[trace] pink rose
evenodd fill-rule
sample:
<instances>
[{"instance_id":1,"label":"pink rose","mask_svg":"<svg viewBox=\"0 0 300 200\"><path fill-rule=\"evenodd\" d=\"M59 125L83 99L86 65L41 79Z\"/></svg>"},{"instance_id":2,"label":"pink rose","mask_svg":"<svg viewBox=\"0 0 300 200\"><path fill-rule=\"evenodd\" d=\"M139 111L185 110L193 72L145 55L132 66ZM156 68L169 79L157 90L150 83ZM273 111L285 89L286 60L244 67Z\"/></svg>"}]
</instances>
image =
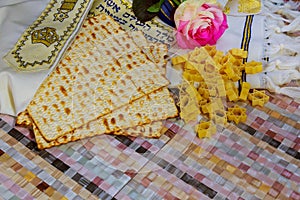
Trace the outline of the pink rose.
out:
<instances>
[{"instance_id":1,"label":"pink rose","mask_svg":"<svg viewBox=\"0 0 300 200\"><path fill-rule=\"evenodd\" d=\"M214 4L206 3L202 3L205 1L197 0L188 0L179 5L175 12L174 18L177 30L176 36L178 45L182 48L194 49L196 47L207 45L215 45L217 41L228 27L226 16L218 6Z\"/></svg>"}]
</instances>

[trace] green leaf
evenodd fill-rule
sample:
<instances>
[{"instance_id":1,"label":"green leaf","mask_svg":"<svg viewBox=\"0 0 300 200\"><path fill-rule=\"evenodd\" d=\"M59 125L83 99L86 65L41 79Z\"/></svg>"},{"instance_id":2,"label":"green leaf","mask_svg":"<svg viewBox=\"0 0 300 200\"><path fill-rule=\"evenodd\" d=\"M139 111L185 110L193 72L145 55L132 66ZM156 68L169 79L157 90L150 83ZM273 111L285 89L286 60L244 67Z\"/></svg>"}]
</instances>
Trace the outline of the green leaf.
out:
<instances>
[{"instance_id":1,"label":"green leaf","mask_svg":"<svg viewBox=\"0 0 300 200\"><path fill-rule=\"evenodd\" d=\"M177 6L181 4L181 1L175 0L173 0L173 1Z\"/></svg>"},{"instance_id":2,"label":"green leaf","mask_svg":"<svg viewBox=\"0 0 300 200\"><path fill-rule=\"evenodd\" d=\"M157 13L155 13L147 11L149 7L150 7L155 4L159 2L161 0L133 0L132 8L135 15L139 21L143 22L150 21L151 19L157 15Z\"/></svg>"},{"instance_id":3,"label":"green leaf","mask_svg":"<svg viewBox=\"0 0 300 200\"><path fill-rule=\"evenodd\" d=\"M146 10L153 13L158 12L159 12L159 11L161 7L161 6L165 0L160 0L160 1L154 4L150 7Z\"/></svg>"}]
</instances>

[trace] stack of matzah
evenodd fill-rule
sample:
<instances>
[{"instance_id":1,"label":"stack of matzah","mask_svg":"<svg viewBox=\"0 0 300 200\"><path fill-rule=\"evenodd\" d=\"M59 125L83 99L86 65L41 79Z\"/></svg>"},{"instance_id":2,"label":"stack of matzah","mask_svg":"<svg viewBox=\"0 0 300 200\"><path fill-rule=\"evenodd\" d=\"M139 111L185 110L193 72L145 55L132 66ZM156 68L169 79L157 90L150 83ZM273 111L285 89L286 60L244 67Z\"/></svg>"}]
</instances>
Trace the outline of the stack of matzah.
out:
<instances>
[{"instance_id":1,"label":"stack of matzah","mask_svg":"<svg viewBox=\"0 0 300 200\"><path fill-rule=\"evenodd\" d=\"M149 45L141 33L126 33L109 17L105 15L100 15L86 21L71 47L66 52L65 56L59 64L40 87L26 110L18 116L17 123L32 126L39 148L45 148L84 138L107 133L151 137L159 137L162 124L161 120L176 116L177 110L173 100L167 88L169 83L163 74L164 57L166 53L166 48L159 45Z\"/></svg>"}]
</instances>

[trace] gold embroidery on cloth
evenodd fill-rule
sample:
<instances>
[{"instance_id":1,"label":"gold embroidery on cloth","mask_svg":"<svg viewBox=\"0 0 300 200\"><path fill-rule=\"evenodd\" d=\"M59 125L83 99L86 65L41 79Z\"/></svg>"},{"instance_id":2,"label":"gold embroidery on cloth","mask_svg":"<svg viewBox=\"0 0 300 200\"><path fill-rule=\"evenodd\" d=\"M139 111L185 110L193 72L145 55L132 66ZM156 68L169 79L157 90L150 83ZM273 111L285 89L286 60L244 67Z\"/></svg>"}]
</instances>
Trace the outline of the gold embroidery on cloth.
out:
<instances>
[{"instance_id":1,"label":"gold embroidery on cloth","mask_svg":"<svg viewBox=\"0 0 300 200\"><path fill-rule=\"evenodd\" d=\"M81 24L88 12L94 0L51 0L45 9L35 22L29 27L27 29L19 39L15 46L4 58L7 63L18 70L25 71L36 71L48 69L56 63L60 59L61 53L69 42L70 42L75 34L74 31L78 31L78 25ZM57 16L53 18L55 12L61 8L68 12L62 19Z\"/></svg>"},{"instance_id":2,"label":"gold embroidery on cloth","mask_svg":"<svg viewBox=\"0 0 300 200\"><path fill-rule=\"evenodd\" d=\"M261 9L261 4L260 0L239 0L238 3L239 4L238 7L238 12L245 13L256 13L260 11Z\"/></svg>"},{"instance_id":3,"label":"gold embroidery on cloth","mask_svg":"<svg viewBox=\"0 0 300 200\"><path fill-rule=\"evenodd\" d=\"M256 14L260 12L261 10L262 5L261 0L228 0L223 10L225 13L230 15L231 14L236 15L242 14L240 15Z\"/></svg>"},{"instance_id":4,"label":"gold embroidery on cloth","mask_svg":"<svg viewBox=\"0 0 300 200\"><path fill-rule=\"evenodd\" d=\"M44 28L39 30L33 31L31 35L32 41L33 44L37 43L41 43L47 46L48 47L55 42L58 41L59 37L56 32L56 28L46 27Z\"/></svg>"},{"instance_id":5,"label":"gold embroidery on cloth","mask_svg":"<svg viewBox=\"0 0 300 200\"><path fill-rule=\"evenodd\" d=\"M57 10L58 12L54 14L54 21L59 20L57 21L63 22L66 18L70 17L68 16L68 12L72 11L74 8L78 0L65 0L64 2L63 0L61 7L58 9Z\"/></svg>"}]
</instances>

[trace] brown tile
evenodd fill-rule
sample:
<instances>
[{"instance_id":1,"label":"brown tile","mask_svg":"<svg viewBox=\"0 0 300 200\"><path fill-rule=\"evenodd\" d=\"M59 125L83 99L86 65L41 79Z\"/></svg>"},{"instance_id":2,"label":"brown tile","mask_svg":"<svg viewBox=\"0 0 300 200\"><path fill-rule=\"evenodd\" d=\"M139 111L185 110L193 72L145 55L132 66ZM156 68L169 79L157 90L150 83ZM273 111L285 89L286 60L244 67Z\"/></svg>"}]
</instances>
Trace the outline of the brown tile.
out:
<instances>
[{"instance_id":1,"label":"brown tile","mask_svg":"<svg viewBox=\"0 0 300 200\"><path fill-rule=\"evenodd\" d=\"M284 187L282 184L277 181L275 181L272 187L273 188L278 191L281 191Z\"/></svg>"},{"instance_id":2,"label":"brown tile","mask_svg":"<svg viewBox=\"0 0 300 200\"><path fill-rule=\"evenodd\" d=\"M243 171L247 171L250 167L242 163L241 163L238 168L242 170Z\"/></svg>"},{"instance_id":3,"label":"brown tile","mask_svg":"<svg viewBox=\"0 0 300 200\"><path fill-rule=\"evenodd\" d=\"M39 185L41 183L41 179L37 178L39 177L34 177L36 178L33 178L30 182L35 186Z\"/></svg>"},{"instance_id":4,"label":"brown tile","mask_svg":"<svg viewBox=\"0 0 300 200\"><path fill-rule=\"evenodd\" d=\"M285 195L281 193L280 193L277 198L277 199L282 200L288 199L289 198Z\"/></svg>"},{"instance_id":5,"label":"brown tile","mask_svg":"<svg viewBox=\"0 0 300 200\"><path fill-rule=\"evenodd\" d=\"M22 168L22 165L18 164L20 163L16 163L10 167L12 168L12 169L17 172L18 171Z\"/></svg>"},{"instance_id":6,"label":"brown tile","mask_svg":"<svg viewBox=\"0 0 300 200\"><path fill-rule=\"evenodd\" d=\"M294 127L296 130L300 130L300 123L296 123Z\"/></svg>"},{"instance_id":7,"label":"brown tile","mask_svg":"<svg viewBox=\"0 0 300 200\"><path fill-rule=\"evenodd\" d=\"M244 178L247 182L247 183L251 184L253 180L252 176L251 176L247 174L246 174L243 176Z\"/></svg>"},{"instance_id":8,"label":"brown tile","mask_svg":"<svg viewBox=\"0 0 300 200\"><path fill-rule=\"evenodd\" d=\"M279 192L272 188L271 188L268 194L273 197L276 198L278 197L279 193Z\"/></svg>"},{"instance_id":9,"label":"brown tile","mask_svg":"<svg viewBox=\"0 0 300 200\"><path fill-rule=\"evenodd\" d=\"M244 174L241 170L237 170L234 172L234 176L235 175L240 178L243 178Z\"/></svg>"},{"instance_id":10,"label":"brown tile","mask_svg":"<svg viewBox=\"0 0 300 200\"><path fill-rule=\"evenodd\" d=\"M276 151L275 150L273 147L267 146L266 145L266 150L272 154Z\"/></svg>"},{"instance_id":11,"label":"brown tile","mask_svg":"<svg viewBox=\"0 0 300 200\"><path fill-rule=\"evenodd\" d=\"M251 183L253 185L258 188L261 186L261 181L255 178L254 177Z\"/></svg>"},{"instance_id":12,"label":"brown tile","mask_svg":"<svg viewBox=\"0 0 300 200\"><path fill-rule=\"evenodd\" d=\"M265 120L259 117L256 117L255 122L259 124L260 125L262 125L265 121Z\"/></svg>"},{"instance_id":13,"label":"brown tile","mask_svg":"<svg viewBox=\"0 0 300 200\"><path fill-rule=\"evenodd\" d=\"M62 199L63 197L64 196L60 193L56 191L56 193L55 191L51 197L51 199Z\"/></svg>"},{"instance_id":14,"label":"brown tile","mask_svg":"<svg viewBox=\"0 0 300 200\"><path fill-rule=\"evenodd\" d=\"M269 130L265 133L272 138L274 138L276 134L276 133L270 130Z\"/></svg>"},{"instance_id":15,"label":"brown tile","mask_svg":"<svg viewBox=\"0 0 300 200\"><path fill-rule=\"evenodd\" d=\"M270 117L271 116L275 118L279 118L280 116L281 115L277 112L273 111L270 113Z\"/></svg>"},{"instance_id":16,"label":"brown tile","mask_svg":"<svg viewBox=\"0 0 300 200\"><path fill-rule=\"evenodd\" d=\"M10 139L6 141L8 145L9 144L11 146L13 146L19 142L14 138L10 138Z\"/></svg>"},{"instance_id":17,"label":"brown tile","mask_svg":"<svg viewBox=\"0 0 300 200\"><path fill-rule=\"evenodd\" d=\"M33 160L36 156L37 155L32 152L28 152L24 155L30 160Z\"/></svg>"},{"instance_id":18,"label":"brown tile","mask_svg":"<svg viewBox=\"0 0 300 200\"><path fill-rule=\"evenodd\" d=\"M257 145L258 144L260 140L254 137L250 137L250 139L249 139L252 143Z\"/></svg>"},{"instance_id":19,"label":"brown tile","mask_svg":"<svg viewBox=\"0 0 300 200\"><path fill-rule=\"evenodd\" d=\"M225 162L227 161L221 160L216 164L219 166L223 168L224 168L224 167L227 163Z\"/></svg>"},{"instance_id":20,"label":"brown tile","mask_svg":"<svg viewBox=\"0 0 300 200\"><path fill-rule=\"evenodd\" d=\"M37 187L40 191L44 192L49 186L46 182L41 182L41 183L37 185Z\"/></svg>"},{"instance_id":21,"label":"brown tile","mask_svg":"<svg viewBox=\"0 0 300 200\"><path fill-rule=\"evenodd\" d=\"M220 167L217 165L213 168L213 171L217 173L217 174L221 174L224 170Z\"/></svg>"},{"instance_id":22,"label":"brown tile","mask_svg":"<svg viewBox=\"0 0 300 200\"><path fill-rule=\"evenodd\" d=\"M55 191L52 187L48 187L44 192L45 193L49 196L51 197L54 193Z\"/></svg>"}]
</instances>

